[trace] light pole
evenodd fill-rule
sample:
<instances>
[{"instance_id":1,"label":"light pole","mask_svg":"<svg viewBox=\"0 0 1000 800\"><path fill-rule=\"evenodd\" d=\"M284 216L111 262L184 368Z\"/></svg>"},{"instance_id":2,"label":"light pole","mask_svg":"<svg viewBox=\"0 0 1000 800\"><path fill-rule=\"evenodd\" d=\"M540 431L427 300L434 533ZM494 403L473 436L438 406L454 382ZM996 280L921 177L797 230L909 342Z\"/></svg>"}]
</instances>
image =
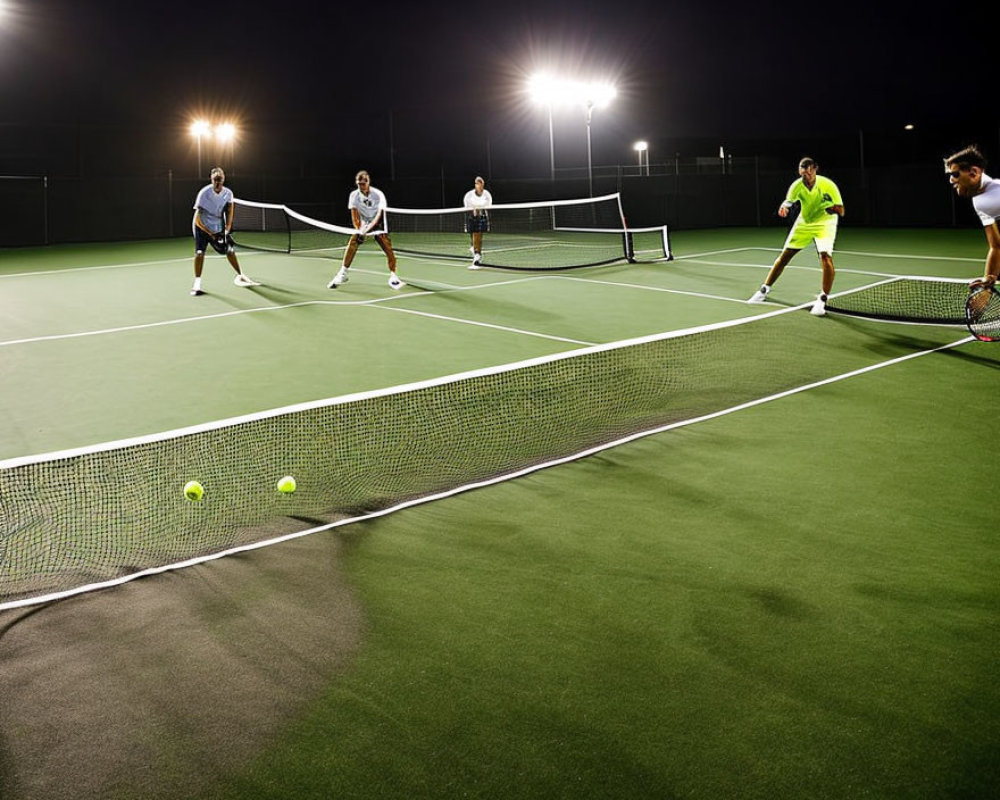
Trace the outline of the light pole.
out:
<instances>
[{"instance_id":1,"label":"light pole","mask_svg":"<svg viewBox=\"0 0 1000 800\"><path fill-rule=\"evenodd\" d=\"M550 168L550 180L555 180L554 150L553 105L561 99L560 88L561 82L545 74L541 73L531 77L528 86L528 90L534 102L546 106L548 117Z\"/></svg>"},{"instance_id":2,"label":"light pole","mask_svg":"<svg viewBox=\"0 0 1000 800\"><path fill-rule=\"evenodd\" d=\"M234 143L236 135L236 128L234 124L230 122L225 122L216 126L215 131L216 140L221 144L220 152L221 158L225 157L227 145L229 152L230 169L233 158Z\"/></svg>"},{"instance_id":3,"label":"light pole","mask_svg":"<svg viewBox=\"0 0 1000 800\"><path fill-rule=\"evenodd\" d=\"M640 140L635 143L633 147L638 155L638 161L639 175L643 174L643 162L645 158L646 170L645 174L649 176L648 143L644 140Z\"/></svg>"},{"instance_id":4,"label":"light pole","mask_svg":"<svg viewBox=\"0 0 1000 800\"><path fill-rule=\"evenodd\" d=\"M592 153L591 142L591 124L593 109L597 107L606 107L616 95L616 89L610 84L596 82L587 84L575 84L577 98L584 104L586 115L587 141L588 176L590 197L593 196Z\"/></svg>"},{"instance_id":5,"label":"light pole","mask_svg":"<svg viewBox=\"0 0 1000 800\"><path fill-rule=\"evenodd\" d=\"M592 100L588 99L585 104L586 114L587 150L588 176L589 194L593 198L592 150L591 143L591 125L592 113L594 104Z\"/></svg>"},{"instance_id":6,"label":"light pole","mask_svg":"<svg viewBox=\"0 0 1000 800\"><path fill-rule=\"evenodd\" d=\"M554 136L553 121L552 106L549 102L548 107L549 144L550 146L550 180L554 181L555 177L554 158Z\"/></svg>"},{"instance_id":7,"label":"light pole","mask_svg":"<svg viewBox=\"0 0 1000 800\"><path fill-rule=\"evenodd\" d=\"M555 78L545 74L536 74L529 81L528 90L534 101L547 107L549 124L550 178L555 180L554 153L553 106L557 104L580 104L584 107L586 115L588 174L591 196L593 196L591 123L594 108L605 107L617 93L612 84L597 82L585 82Z\"/></svg>"},{"instance_id":8,"label":"light pole","mask_svg":"<svg viewBox=\"0 0 1000 800\"><path fill-rule=\"evenodd\" d=\"M199 180L202 176L202 141L203 137L211 132L211 126L205 119L199 119L191 123L190 132L197 140L198 168L198 174Z\"/></svg>"}]
</instances>

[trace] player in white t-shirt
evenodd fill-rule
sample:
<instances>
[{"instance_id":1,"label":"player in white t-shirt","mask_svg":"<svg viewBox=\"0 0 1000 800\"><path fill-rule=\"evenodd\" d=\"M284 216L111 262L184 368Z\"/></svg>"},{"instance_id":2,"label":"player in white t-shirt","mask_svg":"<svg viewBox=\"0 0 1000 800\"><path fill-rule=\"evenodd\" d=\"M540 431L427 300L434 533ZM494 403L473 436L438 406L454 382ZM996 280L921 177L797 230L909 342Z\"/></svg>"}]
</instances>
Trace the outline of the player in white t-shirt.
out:
<instances>
[{"instance_id":1,"label":"player in white t-shirt","mask_svg":"<svg viewBox=\"0 0 1000 800\"><path fill-rule=\"evenodd\" d=\"M485 183L482 177L477 176L474 181L474 187L465 194L462 206L470 212L466 220L465 228L471 239L471 245L470 249L473 259L468 269L479 269L482 258L482 244L483 234L489 231L490 225L488 208L492 205L493 200L489 191L484 189Z\"/></svg>"},{"instance_id":2,"label":"player in white t-shirt","mask_svg":"<svg viewBox=\"0 0 1000 800\"><path fill-rule=\"evenodd\" d=\"M983 286L993 286L1000 275L1000 213L1000 181L993 179L985 173L986 159L975 146L970 146L945 159L945 172L958 195L971 198L973 206L983 225L989 247L983 277L975 279L970 285L974 287Z\"/></svg>"},{"instance_id":3,"label":"player in white t-shirt","mask_svg":"<svg viewBox=\"0 0 1000 800\"><path fill-rule=\"evenodd\" d=\"M224 254L236 273L234 284L238 286L249 287L260 285L243 274L236 255L233 241L230 235L233 222L234 201L232 191L224 186L225 174L221 167L215 167L210 172L211 183L202 188L196 197L192 225L192 231L195 243L194 270L194 283L190 292L192 296L202 296L201 279L206 249L209 245L220 254Z\"/></svg>"},{"instance_id":4,"label":"player in white t-shirt","mask_svg":"<svg viewBox=\"0 0 1000 800\"><path fill-rule=\"evenodd\" d=\"M335 276L328 284L328 288L335 289L349 280L348 272L358 248L371 231L378 231L373 237L386 255L390 275L388 285L396 291L405 285L396 275L396 259L384 221L385 216L386 200L384 193L370 185L370 177L368 171L362 170L357 173L355 181L357 188L349 195L348 206L357 234L351 237L345 250L342 266Z\"/></svg>"}]
</instances>

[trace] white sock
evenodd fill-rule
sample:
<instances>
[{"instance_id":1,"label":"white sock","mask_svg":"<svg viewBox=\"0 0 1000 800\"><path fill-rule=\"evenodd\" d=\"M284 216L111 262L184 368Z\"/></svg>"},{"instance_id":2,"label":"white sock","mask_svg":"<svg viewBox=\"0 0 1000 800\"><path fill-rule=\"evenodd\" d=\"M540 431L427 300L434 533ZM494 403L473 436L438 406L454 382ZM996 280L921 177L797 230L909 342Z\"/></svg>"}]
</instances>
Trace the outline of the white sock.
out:
<instances>
[{"instance_id":1,"label":"white sock","mask_svg":"<svg viewBox=\"0 0 1000 800\"><path fill-rule=\"evenodd\" d=\"M199 277L194 278L193 290L200 290L201 288L201 278Z\"/></svg>"}]
</instances>

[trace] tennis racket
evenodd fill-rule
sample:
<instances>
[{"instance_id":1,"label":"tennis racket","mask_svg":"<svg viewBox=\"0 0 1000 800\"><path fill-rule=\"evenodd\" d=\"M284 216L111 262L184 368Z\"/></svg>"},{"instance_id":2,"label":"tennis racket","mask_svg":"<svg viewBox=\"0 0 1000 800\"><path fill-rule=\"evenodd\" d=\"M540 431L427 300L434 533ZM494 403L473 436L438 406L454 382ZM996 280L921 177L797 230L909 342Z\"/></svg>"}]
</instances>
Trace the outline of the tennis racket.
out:
<instances>
[{"instance_id":1,"label":"tennis racket","mask_svg":"<svg viewBox=\"0 0 1000 800\"><path fill-rule=\"evenodd\" d=\"M969 330L978 340L990 342L1000 341L1000 293L994 286L977 286L972 289L966 301L966 323Z\"/></svg>"}]
</instances>

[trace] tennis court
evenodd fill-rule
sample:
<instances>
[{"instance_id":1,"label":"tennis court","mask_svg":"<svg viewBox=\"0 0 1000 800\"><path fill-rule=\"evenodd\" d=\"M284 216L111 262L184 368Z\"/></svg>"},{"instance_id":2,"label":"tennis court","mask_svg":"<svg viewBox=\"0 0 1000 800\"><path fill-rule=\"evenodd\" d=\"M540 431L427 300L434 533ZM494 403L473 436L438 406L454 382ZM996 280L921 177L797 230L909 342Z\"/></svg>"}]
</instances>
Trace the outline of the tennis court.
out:
<instances>
[{"instance_id":1,"label":"tennis court","mask_svg":"<svg viewBox=\"0 0 1000 800\"><path fill-rule=\"evenodd\" d=\"M6 696L0 708L0 792L5 797L537 797L986 797L1000 791L1000 696L994 676L1000 651L998 561L988 453L1000 352L956 327L895 324L835 315L815 320L804 307L818 291L816 256L800 253L763 307L743 302L762 281L782 236L775 230L729 229L672 233L673 259L546 273L467 268L451 260L400 255L401 292L389 289L382 252L367 243L343 288L324 289L339 262L328 254L240 253L243 269L263 285L239 289L222 257L206 260L203 297L190 298L190 242L182 240L0 252L0 357L6 413L0 441L2 461L152 435L336 398L554 359L589 348L710 326L677 339L667 389L684 397L681 416L658 433L517 478L289 541L54 603L0 611ZM847 230L838 237L836 293L896 275L968 278L980 273L985 249L980 231ZM428 462L427 440L449 439L450 431L422 432L404 393L391 393L364 430ZM568 394L546 383L525 419L496 420L471 439L487 452L512 429L520 437ZM270 533L308 529L322 516L294 505L316 501L305 478ZM185 504L178 482L149 505ZM94 476L69 475L108 492L130 491ZM585 413L597 419L618 413L603 404ZM600 395L580 377L579 395ZM392 461L384 474L416 467ZM623 367L611 379L629 387ZM240 444L252 462L255 441Z\"/></svg>"}]
</instances>

